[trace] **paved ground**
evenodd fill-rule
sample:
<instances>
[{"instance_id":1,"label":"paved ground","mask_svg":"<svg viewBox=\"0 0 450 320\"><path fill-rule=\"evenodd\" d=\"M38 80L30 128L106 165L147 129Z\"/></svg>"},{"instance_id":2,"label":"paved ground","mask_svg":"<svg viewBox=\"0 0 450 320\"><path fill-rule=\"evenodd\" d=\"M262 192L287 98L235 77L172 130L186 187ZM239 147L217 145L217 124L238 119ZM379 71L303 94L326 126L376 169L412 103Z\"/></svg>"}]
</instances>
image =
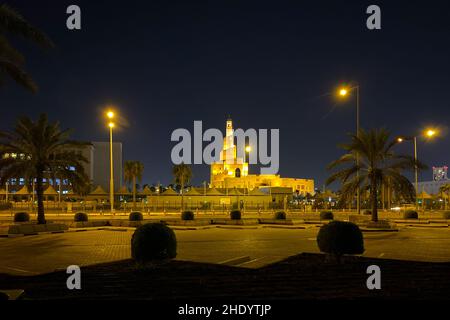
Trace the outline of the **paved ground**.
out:
<instances>
[{"instance_id":1,"label":"paved ground","mask_svg":"<svg viewBox=\"0 0 450 320\"><path fill-rule=\"evenodd\" d=\"M74 264L79 265L87 265L129 258L132 229L125 231L108 231L104 230L30 236L15 238L0 238L0 273L27 275L49 272ZM248 267L259 267L302 252L319 252L315 240L319 228L303 229L278 229L257 227L250 229L235 229L213 228L201 230L177 230L178 248L178 260L218 263L238 257L249 256L252 260L241 265ZM364 255L368 257L437 262L450 262L450 228L402 228L399 232L383 233L365 233L365 241L366 251Z\"/></svg>"}]
</instances>

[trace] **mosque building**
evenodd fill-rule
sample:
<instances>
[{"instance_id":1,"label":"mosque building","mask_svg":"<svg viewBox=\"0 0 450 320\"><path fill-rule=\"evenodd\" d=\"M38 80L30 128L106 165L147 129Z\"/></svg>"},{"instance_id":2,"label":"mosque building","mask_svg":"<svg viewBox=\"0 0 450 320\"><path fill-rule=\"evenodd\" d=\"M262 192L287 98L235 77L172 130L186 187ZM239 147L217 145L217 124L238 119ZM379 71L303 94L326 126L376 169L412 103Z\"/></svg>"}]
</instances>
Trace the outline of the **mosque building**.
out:
<instances>
[{"instance_id":1,"label":"mosque building","mask_svg":"<svg viewBox=\"0 0 450 320\"><path fill-rule=\"evenodd\" d=\"M237 158L237 147L234 142L234 133L232 120L228 119L226 123L226 134L224 138L223 149L220 156L220 160L211 165L210 178L210 187L215 188L222 188L226 189L235 188L242 188L252 190L256 188L262 188L266 187L273 188L277 187L290 188L292 193L303 194L314 194L314 179L292 178L285 178L275 174L249 174L249 165L246 159Z\"/></svg>"}]
</instances>

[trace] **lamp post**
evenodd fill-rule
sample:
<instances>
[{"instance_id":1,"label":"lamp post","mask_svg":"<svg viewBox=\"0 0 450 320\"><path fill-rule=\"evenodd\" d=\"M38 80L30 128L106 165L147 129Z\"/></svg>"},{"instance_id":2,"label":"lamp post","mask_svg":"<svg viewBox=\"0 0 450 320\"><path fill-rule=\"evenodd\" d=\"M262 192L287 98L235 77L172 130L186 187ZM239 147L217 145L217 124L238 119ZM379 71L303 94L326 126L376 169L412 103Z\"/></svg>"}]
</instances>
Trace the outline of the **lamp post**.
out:
<instances>
[{"instance_id":1,"label":"lamp post","mask_svg":"<svg viewBox=\"0 0 450 320\"><path fill-rule=\"evenodd\" d=\"M111 214L114 214L114 179L113 158L113 134L114 122L111 121L114 117L114 112L110 111L107 112L107 117L108 117L110 121L108 125L109 126L110 140L110 204Z\"/></svg>"},{"instance_id":2,"label":"lamp post","mask_svg":"<svg viewBox=\"0 0 450 320\"><path fill-rule=\"evenodd\" d=\"M248 179L247 178L249 170L249 161L250 161L249 157L250 157L251 148L248 144L245 149L246 158L244 162L247 162L247 166L246 175L245 173L246 188L245 188L247 192L246 195L244 202L244 213L246 210L249 193Z\"/></svg>"},{"instance_id":3,"label":"lamp post","mask_svg":"<svg viewBox=\"0 0 450 320\"><path fill-rule=\"evenodd\" d=\"M352 89L356 91L356 135L359 139L360 123L360 106L359 89L359 85L356 85L356 86L349 88L344 87L339 90L339 95L342 97L346 97ZM360 204L360 198L359 177L359 153L356 154L357 170L357 179L358 183L357 194L357 213L359 214L361 213Z\"/></svg>"},{"instance_id":4,"label":"lamp post","mask_svg":"<svg viewBox=\"0 0 450 320\"><path fill-rule=\"evenodd\" d=\"M402 143L404 141L412 141L414 146L414 152L415 182L415 188L416 198L417 196L419 192L418 187L418 173L417 158L418 160L417 153L417 136L412 136L414 137L398 137L397 140L398 143ZM430 139L436 136L437 134L437 130L433 129L427 129L423 132L425 137ZM417 211L418 208L418 204L417 199L415 205Z\"/></svg>"}]
</instances>

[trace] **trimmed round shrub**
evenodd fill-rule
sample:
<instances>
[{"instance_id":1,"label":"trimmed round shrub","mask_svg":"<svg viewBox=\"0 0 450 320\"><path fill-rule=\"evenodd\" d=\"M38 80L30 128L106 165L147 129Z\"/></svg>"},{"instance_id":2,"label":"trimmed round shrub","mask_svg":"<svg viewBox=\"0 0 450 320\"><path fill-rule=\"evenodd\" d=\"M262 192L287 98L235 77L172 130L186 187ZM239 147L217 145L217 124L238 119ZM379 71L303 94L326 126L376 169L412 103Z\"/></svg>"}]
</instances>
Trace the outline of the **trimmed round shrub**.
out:
<instances>
[{"instance_id":1,"label":"trimmed round shrub","mask_svg":"<svg viewBox=\"0 0 450 320\"><path fill-rule=\"evenodd\" d=\"M175 234L172 229L161 223L148 223L137 228L134 233L131 240L131 254L133 259L138 263L143 264L149 262L175 258L177 254L177 243Z\"/></svg>"},{"instance_id":2,"label":"trimmed round shrub","mask_svg":"<svg viewBox=\"0 0 450 320\"><path fill-rule=\"evenodd\" d=\"M286 213L283 211L279 211L281 212L276 212L275 217L276 220L286 220Z\"/></svg>"},{"instance_id":3,"label":"trimmed round shrub","mask_svg":"<svg viewBox=\"0 0 450 320\"><path fill-rule=\"evenodd\" d=\"M181 215L181 219L184 220L194 220L194 213L191 211L183 211Z\"/></svg>"},{"instance_id":4,"label":"trimmed round shrub","mask_svg":"<svg viewBox=\"0 0 450 320\"><path fill-rule=\"evenodd\" d=\"M129 221L141 221L143 220L143 216L141 212L137 212L137 211L135 212L131 212L129 215Z\"/></svg>"},{"instance_id":5,"label":"trimmed round shrub","mask_svg":"<svg viewBox=\"0 0 450 320\"><path fill-rule=\"evenodd\" d=\"M230 212L230 218L233 220L240 220L241 218L241 211L239 210L234 210Z\"/></svg>"},{"instance_id":6,"label":"trimmed round shrub","mask_svg":"<svg viewBox=\"0 0 450 320\"><path fill-rule=\"evenodd\" d=\"M447 212L443 212L443 219L450 219L450 211L445 211Z\"/></svg>"},{"instance_id":7,"label":"trimmed round shrub","mask_svg":"<svg viewBox=\"0 0 450 320\"><path fill-rule=\"evenodd\" d=\"M404 212L403 217L405 219L418 219L418 215L417 211L412 210L408 210Z\"/></svg>"},{"instance_id":8,"label":"trimmed round shrub","mask_svg":"<svg viewBox=\"0 0 450 320\"><path fill-rule=\"evenodd\" d=\"M321 212L320 213L320 219L323 220L333 220L334 218L334 216L332 212L330 211L323 211Z\"/></svg>"},{"instance_id":9,"label":"trimmed round shrub","mask_svg":"<svg viewBox=\"0 0 450 320\"><path fill-rule=\"evenodd\" d=\"M16 212L14 216L14 222L26 222L30 221L30 215L26 212Z\"/></svg>"},{"instance_id":10,"label":"trimmed round shrub","mask_svg":"<svg viewBox=\"0 0 450 320\"><path fill-rule=\"evenodd\" d=\"M0 292L0 301L5 301L9 300L9 295L3 292Z\"/></svg>"},{"instance_id":11,"label":"trimmed round shrub","mask_svg":"<svg viewBox=\"0 0 450 320\"><path fill-rule=\"evenodd\" d=\"M364 251L364 242L362 233L357 225L351 222L333 221L321 227L317 236L317 243L321 252L327 253L339 257L344 254L362 254Z\"/></svg>"},{"instance_id":12,"label":"trimmed round shrub","mask_svg":"<svg viewBox=\"0 0 450 320\"><path fill-rule=\"evenodd\" d=\"M74 221L77 222L87 222L88 220L88 215L86 213L82 212L79 212L74 215Z\"/></svg>"},{"instance_id":13,"label":"trimmed round shrub","mask_svg":"<svg viewBox=\"0 0 450 320\"><path fill-rule=\"evenodd\" d=\"M365 215L372 215L372 211L370 210L364 210L363 213Z\"/></svg>"}]
</instances>

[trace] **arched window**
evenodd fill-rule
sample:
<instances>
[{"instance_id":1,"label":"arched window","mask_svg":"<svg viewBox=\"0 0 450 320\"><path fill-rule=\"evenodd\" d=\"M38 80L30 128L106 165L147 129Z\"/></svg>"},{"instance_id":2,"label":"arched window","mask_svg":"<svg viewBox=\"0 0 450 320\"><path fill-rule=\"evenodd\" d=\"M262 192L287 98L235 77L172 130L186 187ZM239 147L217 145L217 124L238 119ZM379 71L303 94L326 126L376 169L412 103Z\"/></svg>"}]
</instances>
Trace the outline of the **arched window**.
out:
<instances>
[{"instance_id":1,"label":"arched window","mask_svg":"<svg viewBox=\"0 0 450 320\"><path fill-rule=\"evenodd\" d=\"M241 177L241 172L239 168L238 167L235 171L235 177Z\"/></svg>"}]
</instances>

